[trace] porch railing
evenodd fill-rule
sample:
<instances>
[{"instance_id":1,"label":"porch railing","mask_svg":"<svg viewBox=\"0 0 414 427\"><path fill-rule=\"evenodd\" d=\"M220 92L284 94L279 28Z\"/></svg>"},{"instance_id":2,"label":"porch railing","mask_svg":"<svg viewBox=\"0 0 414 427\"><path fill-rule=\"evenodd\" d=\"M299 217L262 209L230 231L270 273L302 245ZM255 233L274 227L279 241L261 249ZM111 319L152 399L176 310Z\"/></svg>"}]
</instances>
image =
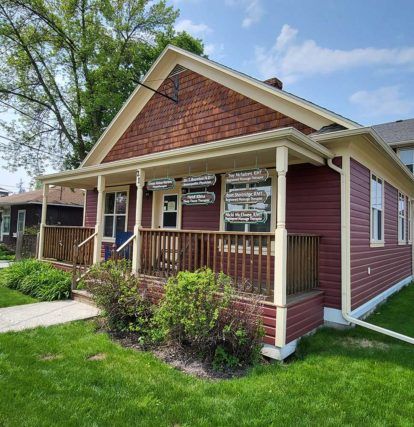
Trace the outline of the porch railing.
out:
<instances>
[{"instance_id":1,"label":"porch railing","mask_svg":"<svg viewBox=\"0 0 414 427\"><path fill-rule=\"evenodd\" d=\"M141 273L155 276L168 277L184 270L194 271L202 267L210 268L215 272L223 272L232 277L237 288L242 291L261 294L271 298L273 294L274 260L274 233L245 233L233 232L160 230L156 229L141 229ZM319 240L317 236L295 234L288 236L288 248L287 293L291 294L306 291L318 287L318 264Z\"/></svg>"},{"instance_id":2,"label":"porch railing","mask_svg":"<svg viewBox=\"0 0 414 427\"><path fill-rule=\"evenodd\" d=\"M78 244L84 241L94 233L94 228L90 227L64 226L51 226L47 225L44 229L44 239L43 258L51 259L72 264L74 257L74 243ZM83 253L79 255L85 263L92 264L92 260L93 252L88 244L88 246ZM93 240L91 240L91 244L93 245Z\"/></svg>"}]
</instances>

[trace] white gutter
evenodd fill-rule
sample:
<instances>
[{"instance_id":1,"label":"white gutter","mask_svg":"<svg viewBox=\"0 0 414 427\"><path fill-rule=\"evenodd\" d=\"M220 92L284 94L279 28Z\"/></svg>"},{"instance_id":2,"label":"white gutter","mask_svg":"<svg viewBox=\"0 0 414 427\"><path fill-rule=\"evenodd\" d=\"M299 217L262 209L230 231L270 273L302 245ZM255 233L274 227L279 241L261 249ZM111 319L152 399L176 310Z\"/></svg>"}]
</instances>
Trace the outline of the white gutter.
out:
<instances>
[{"instance_id":1,"label":"white gutter","mask_svg":"<svg viewBox=\"0 0 414 427\"><path fill-rule=\"evenodd\" d=\"M349 271L349 258L347 254L347 248L350 243L347 238L346 234L347 228L345 212L346 208L345 196L346 194L346 186L344 170L333 164L332 159L327 159L327 165L336 172L340 174L341 188L341 306L342 316L349 322L366 328L374 331L409 343L414 345L414 338L401 334L391 330L368 323L352 316L350 312L351 306L351 285L349 276L347 275L347 271Z\"/></svg>"}]
</instances>

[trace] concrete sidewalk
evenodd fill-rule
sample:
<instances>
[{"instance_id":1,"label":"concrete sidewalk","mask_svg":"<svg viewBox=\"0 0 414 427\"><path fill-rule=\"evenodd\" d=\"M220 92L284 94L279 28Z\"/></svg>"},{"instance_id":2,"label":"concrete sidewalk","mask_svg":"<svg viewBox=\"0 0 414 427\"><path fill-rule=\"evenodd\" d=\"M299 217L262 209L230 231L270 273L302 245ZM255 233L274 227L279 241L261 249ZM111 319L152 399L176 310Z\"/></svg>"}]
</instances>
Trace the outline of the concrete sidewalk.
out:
<instances>
[{"instance_id":1,"label":"concrete sidewalk","mask_svg":"<svg viewBox=\"0 0 414 427\"><path fill-rule=\"evenodd\" d=\"M0 332L16 331L33 328L41 326L49 326L84 319L93 318L99 314L99 309L91 305L71 300L65 300L63 301L43 302L3 308L0 308Z\"/></svg>"}]
</instances>

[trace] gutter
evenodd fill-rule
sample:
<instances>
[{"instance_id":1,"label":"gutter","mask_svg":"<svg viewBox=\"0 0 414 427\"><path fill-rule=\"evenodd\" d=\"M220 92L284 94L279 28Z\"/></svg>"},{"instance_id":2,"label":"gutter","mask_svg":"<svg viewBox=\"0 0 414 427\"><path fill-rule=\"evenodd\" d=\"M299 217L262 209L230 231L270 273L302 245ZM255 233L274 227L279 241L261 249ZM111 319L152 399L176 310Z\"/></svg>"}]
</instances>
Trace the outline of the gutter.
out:
<instances>
[{"instance_id":1,"label":"gutter","mask_svg":"<svg viewBox=\"0 0 414 427\"><path fill-rule=\"evenodd\" d=\"M414 345L414 338L410 337L388 329L374 325L359 319L352 316L351 311L351 284L350 279L347 273L350 269L349 262L349 258L347 254L349 242L346 235L347 227L346 218L344 214L346 208L345 194L346 196L346 183L344 170L333 164L332 159L327 159L327 166L336 172L340 174L341 190L341 312L345 320L353 324L361 326L374 331L400 340Z\"/></svg>"}]
</instances>

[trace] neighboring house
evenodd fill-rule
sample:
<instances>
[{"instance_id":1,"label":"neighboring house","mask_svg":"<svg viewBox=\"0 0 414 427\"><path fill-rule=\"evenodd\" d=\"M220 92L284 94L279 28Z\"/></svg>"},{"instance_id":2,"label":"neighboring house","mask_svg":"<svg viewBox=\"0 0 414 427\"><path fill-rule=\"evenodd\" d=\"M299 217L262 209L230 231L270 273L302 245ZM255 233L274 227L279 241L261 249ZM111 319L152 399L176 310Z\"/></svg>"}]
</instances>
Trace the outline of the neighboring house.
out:
<instances>
[{"instance_id":1,"label":"neighboring house","mask_svg":"<svg viewBox=\"0 0 414 427\"><path fill-rule=\"evenodd\" d=\"M84 227L69 231L58 227L41 227L40 257L72 261L74 240L79 241L76 261L88 264L101 261L113 246L132 259L132 267L155 292L167 277L181 270L193 270L205 266L230 275L241 290L261 295L264 302L263 319L266 331L264 353L280 360L293 352L298 338L325 323L354 324L380 301L409 282L413 276L412 211L407 207L414 196L414 176L377 132L285 91L277 78L262 82L179 48L168 46L145 76L143 83L154 89L139 85L116 116L78 169L39 177L44 186L44 213L49 210L47 193L49 184L87 189ZM52 249L65 238L66 257Z\"/></svg>"},{"instance_id":2,"label":"neighboring house","mask_svg":"<svg viewBox=\"0 0 414 427\"><path fill-rule=\"evenodd\" d=\"M1 187L0 188L0 197L4 197L9 195L10 193L11 192Z\"/></svg>"},{"instance_id":3,"label":"neighboring house","mask_svg":"<svg viewBox=\"0 0 414 427\"><path fill-rule=\"evenodd\" d=\"M16 241L17 232L24 232L29 227L40 228L42 208L42 190L35 190L0 198L0 210L1 214L0 235L0 242L3 242L10 246L14 246ZM83 222L84 191L61 187L51 187L49 193L49 208L47 213L46 224L65 226L81 226Z\"/></svg>"},{"instance_id":4,"label":"neighboring house","mask_svg":"<svg viewBox=\"0 0 414 427\"><path fill-rule=\"evenodd\" d=\"M397 153L403 163L414 173L414 118L412 119L404 120L400 120L393 122L376 125L373 126L373 128L383 140L389 144Z\"/></svg>"}]
</instances>

